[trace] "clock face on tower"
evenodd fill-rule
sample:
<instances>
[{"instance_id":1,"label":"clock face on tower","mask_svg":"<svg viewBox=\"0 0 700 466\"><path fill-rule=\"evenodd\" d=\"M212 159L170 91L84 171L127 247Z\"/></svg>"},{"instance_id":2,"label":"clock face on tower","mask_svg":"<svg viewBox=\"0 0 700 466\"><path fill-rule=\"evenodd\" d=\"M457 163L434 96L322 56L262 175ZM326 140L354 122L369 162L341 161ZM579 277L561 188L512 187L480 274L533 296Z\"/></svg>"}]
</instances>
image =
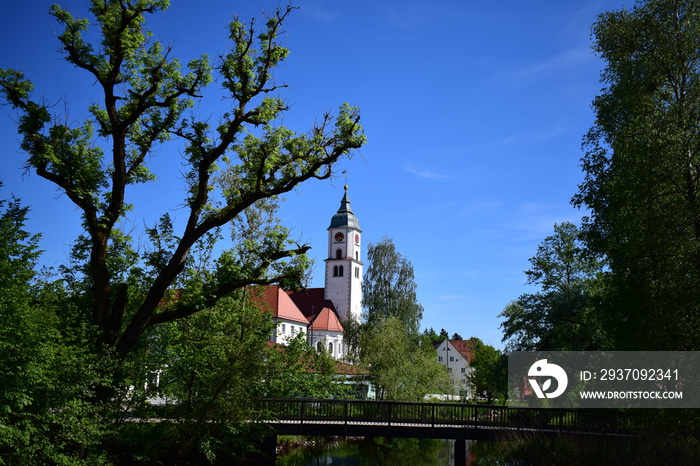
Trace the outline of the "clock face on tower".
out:
<instances>
[{"instance_id":1,"label":"clock face on tower","mask_svg":"<svg viewBox=\"0 0 700 466\"><path fill-rule=\"evenodd\" d=\"M336 232L334 238L336 242L343 242L344 240L344 234L341 232Z\"/></svg>"},{"instance_id":2,"label":"clock face on tower","mask_svg":"<svg viewBox=\"0 0 700 466\"><path fill-rule=\"evenodd\" d=\"M360 239L359 234L355 234L355 243L358 244L359 244Z\"/></svg>"}]
</instances>

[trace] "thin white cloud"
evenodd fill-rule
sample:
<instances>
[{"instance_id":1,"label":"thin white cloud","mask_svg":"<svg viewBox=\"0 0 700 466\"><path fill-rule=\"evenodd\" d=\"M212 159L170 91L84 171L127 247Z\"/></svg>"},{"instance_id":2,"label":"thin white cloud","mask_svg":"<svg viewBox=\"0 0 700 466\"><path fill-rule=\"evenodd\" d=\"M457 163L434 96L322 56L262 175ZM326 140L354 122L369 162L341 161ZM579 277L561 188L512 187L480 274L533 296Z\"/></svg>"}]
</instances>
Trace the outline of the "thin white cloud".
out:
<instances>
[{"instance_id":1,"label":"thin white cloud","mask_svg":"<svg viewBox=\"0 0 700 466\"><path fill-rule=\"evenodd\" d=\"M585 214L570 207L559 204L549 203L533 202L520 205L507 216L509 220L503 227L504 238L518 243L534 241L538 242L553 234L555 223L559 224L566 221L576 224L580 224L581 217Z\"/></svg>"},{"instance_id":2,"label":"thin white cloud","mask_svg":"<svg viewBox=\"0 0 700 466\"><path fill-rule=\"evenodd\" d=\"M436 180L449 178L449 176L445 174L435 172L430 170L417 168L411 165L406 164L402 168L409 173L425 179L432 180Z\"/></svg>"},{"instance_id":3,"label":"thin white cloud","mask_svg":"<svg viewBox=\"0 0 700 466\"><path fill-rule=\"evenodd\" d=\"M305 14L311 17L324 23L332 23L337 19L338 15L337 13L330 10L323 5L321 5L326 2L309 1L305 2L301 6L301 11Z\"/></svg>"},{"instance_id":4,"label":"thin white cloud","mask_svg":"<svg viewBox=\"0 0 700 466\"><path fill-rule=\"evenodd\" d=\"M517 79L529 79L538 78L545 75L551 75L561 71L561 70L574 68L588 62L596 60L590 49L586 48L578 48L576 49L570 49L541 61L532 63L519 69L513 71L511 76Z\"/></svg>"}]
</instances>

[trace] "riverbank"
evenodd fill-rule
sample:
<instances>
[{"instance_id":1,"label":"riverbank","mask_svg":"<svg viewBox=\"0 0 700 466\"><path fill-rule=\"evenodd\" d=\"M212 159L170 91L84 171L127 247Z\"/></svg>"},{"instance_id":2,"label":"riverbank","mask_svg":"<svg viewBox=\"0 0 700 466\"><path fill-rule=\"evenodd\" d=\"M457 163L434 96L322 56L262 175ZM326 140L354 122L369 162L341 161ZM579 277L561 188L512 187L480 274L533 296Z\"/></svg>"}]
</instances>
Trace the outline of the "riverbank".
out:
<instances>
[{"instance_id":1,"label":"riverbank","mask_svg":"<svg viewBox=\"0 0 700 466\"><path fill-rule=\"evenodd\" d=\"M276 452L277 456L284 456L298 449L307 448L326 448L338 446L342 442L363 440L363 437L319 437L297 436L278 436L277 439Z\"/></svg>"},{"instance_id":2,"label":"riverbank","mask_svg":"<svg viewBox=\"0 0 700 466\"><path fill-rule=\"evenodd\" d=\"M453 441L438 439L422 439L367 437L359 437L347 438L337 437L333 443L326 444L322 442L310 443L308 447L301 446L277 457L276 466L302 466L322 464L374 464L378 465L409 464L413 466L443 466L452 464ZM310 442L314 442L314 438L309 438Z\"/></svg>"},{"instance_id":3,"label":"riverbank","mask_svg":"<svg viewBox=\"0 0 700 466\"><path fill-rule=\"evenodd\" d=\"M546 438L519 433L505 436L498 441L488 442L475 442L472 454L478 459L487 458L495 464L517 464L524 465L555 464L561 466L580 466L608 464L614 465L655 466L661 464L686 465L700 465L700 439L694 437L669 435L661 436L646 435L637 437L599 437L595 438L567 437Z\"/></svg>"},{"instance_id":4,"label":"riverbank","mask_svg":"<svg viewBox=\"0 0 700 466\"><path fill-rule=\"evenodd\" d=\"M468 464L491 465L517 465L528 466L544 464L565 466L612 465L655 466L660 464L689 465L700 465L700 440L693 437L668 436L612 437L602 438L561 437L545 438L521 433L502 437L499 441L468 441ZM368 464L404 464L442 466L453 463L451 441L423 439L346 438L338 437L331 439L308 437L287 437L278 444L278 465L289 466L299 466L313 464L340 464L344 461L364 461Z\"/></svg>"}]
</instances>

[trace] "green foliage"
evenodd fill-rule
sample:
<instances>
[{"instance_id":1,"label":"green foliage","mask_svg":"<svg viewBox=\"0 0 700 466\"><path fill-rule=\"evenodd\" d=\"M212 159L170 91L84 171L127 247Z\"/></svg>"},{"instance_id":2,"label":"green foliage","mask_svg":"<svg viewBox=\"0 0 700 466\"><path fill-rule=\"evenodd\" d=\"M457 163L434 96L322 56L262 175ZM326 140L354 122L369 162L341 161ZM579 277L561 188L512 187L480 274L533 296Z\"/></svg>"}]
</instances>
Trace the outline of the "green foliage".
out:
<instances>
[{"instance_id":1,"label":"green foliage","mask_svg":"<svg viewBox=\"0 0 700 466\"><path fill-rule=\"evenodd\" d=\"M0 413L12 413L33 402L24 388L35 375L33 369L29 366L41 351L42 327L37 328L40 323L30 318L32 311L32 295L28 286L34 279L34 266L39 253L37 249L38 236L32 236L23 229L28 209L21 206L17 198L9 202L0 199L0 208L4 209L0 217L0 294L0 321L4 322L0 329L0 386L4 387L0 395ZM26 372L19 369L26 368Z\"/></svg>"},{"instance_id":2,"label":"green foliage","mask_svg":"<svg viewBox=\"0 0 700 466\"><path fill-rule=\"evenodd\" d=\"M125 363L132 387L120 400L120 405L130 404L129 415L150 416L142 403L148 398L167 399L166 417L182 420L156 435L162 446L156 451L145 451L140 445L135 449L147 458L157 453L176 452L181 456L203 454L211 460L220 455L234 456L249 452L253 441L268 431L259 432L246 421L270 415L258 412L256 399L266 397L332 397L339 394L340 388L332 378L336 373L334 361L326 353L316 354L301 333L285 347L269 343L269 337L275 327L270 313L262 312L250 299L250 289L237 291L219 301L215 307L167 324L148 334L148 344L137 346ZM135 448L132 444L120 441L120 449ZM154 384L157 375L160 384Z\"/></svg>"},{"instance_id":3,"label":"green foliage","mask_svg":"<svg viewBox=\"0 0 700 466\"><path fill-rule=\"evenodd\" d=\"M214 306L217 300L238 288L253 284L278 283L299 284L304 272L306 246L295 245L281 226L245 244L254 260L235 264L232 251L224 251L217 262L218 272L197 274L195 286L206 298L159 313L159 305L170 288L184 286L183 274L189 271L191 253L217 237L218 228L237 219L256 204L289 191L304 181L331 177L335 163L365 143L357 109L343 104L335 118L328 114L306 134L298 134L275 123L288 108L276 94L284 86L276 84L272 74L289 53L276 39L292 7L280 8L270 15L260 31L235 19L229 27L230 49L214 67L205 55L190 62L186 68L146 28L146 15L166 11L168 1L92 0L89 9L101 32L95 44L86 39L90 21L74 18L58 4L50 12L65 29L58 37L65 60L94 77L102 94L90 108L91 119L73 128L43 103L32 100L33 86L20 71L0 69L0 96L20 112L19 129L22 149L28 154L27 167L54 184L80 209L86 233L78 242L72 277L83 279L94 323L100 329L100 343L113 348L123 360L150 326L181 318ZM185 170L187 219L184 229L176 234L168 218L145 233L160 242L140 264L132 236L122 233L119 223L131 209L126 197L134 185L156 180L148 165L156 148L175 135L186 158ZM216 76L229 94L229 105L216 125L210 126L208 115L201 119L184 111L192 107Z\"/></svg>"},{"instance_id":4,"label":"green foliage","mask_svg":"<svg viewBox=\"0 0 700 466\"><path fill-rule=\"evenodd\" d=\"M255 417L254 399L258 396L266 369L265 352L269 335L274 327L269 315L250 305L246 294L241 291L220 301L215 307L169 324L164 335L152 335L153 344L146 352L150 359L167 359L168 363L159 367L160 385L151 388L141 383L148 396L160 395L175 403L171 414L183 421L173 428L172 438L177 442L177 451L181 453L204 452L208 449L221 450L221 444L216 448L210 446L231 434L230 429L236 429L236 424ZM164 358L156 353L164 343L169 354Z\"/></svg>"},{"instance_id":5,"label":"green foliage","mask_svg":"<svg viewBox=\"0 0 700 466\"><path fill-rule=\"evenodd\" d=\"M501 325L504 331L503 341L508 341L508 348L516 350L586 350L601 349L606 339L595 308L596 301L601 292L601 282L602 264L586 251L579 229L571 223L565 222L554 226L554 234L545 238L538 248L537 255L530 259L532 268L525 272L528 277L528 284L540 286L540 291L533 294L524 294L507 306L500 316L505 318Z\"/></svg>"},{"instance_id":6,"label":"green foliage","mask_svg":"<svg viewBox=\"0 0 700 466\"><path fill-rule=\"evenodd\" d=\"M360 334L360 353L359 360L362 366L366 368L376 391L377 399L399 401L423 401L426 394L437 394L449 393L453 390L447 368L437 362L437 351L428 339L412 333L408 330L397 316L389 316L373 325L364 326Z\"/></svg>"},{"instance_id":7,"label":"green foliage","mask_svg":"<svg viewBox=\"0 0 700 466\"><path fill-rule=\"evenodd\" d=\"M288 288L299 285L308 269L307 246L297 244L274 216L278 196L311 179L331 178L337 162L365 143L358 109L343 103L335 116L327 114L306 133L296 133L277 123L287 109L273 74L289 53L277 40L292 6L276 9L259 29L235 19L229 27L230 50L213 66L205 54L183 66L170 48L163 46L146 27L146 16L167 11L168 0L91 0L88 7L93 20L75 18L59 4L49 10L63 30L58 35L60 53L69 64L93 78L96 84L88 119L73 124L54 106L34 97L34 84L18 70L0 69L0 98L17 110L21 149L26 153L26 167L56 186L80 210L84 232L76 240L68 263L59 267L64 280L33 285L36 240L22 230L25 210L12 203L0 225L0 292L0 315L6 324L0 331L0 462L7 451L21 463L101 463L110 460L100 452L117 444L119 428L130 417L148 418L154 411L144 400L159 393L150 380L157 372L163 375L163 390L182 401L179 415L188 420L176 426L185 448L211 453L218 450L217 440L233 438L247 428L230 422L223 426L219 419L242 419L250 413L250 399L263 393L258 381L275 372L278 389L293 385L284 377L296 378L302 393L321 393L320 383L331 372L322 354L311 364L321 375L304 385L293 361L303 360L293 347L281 363L264 343L271 330L269 319L247 305L243 296L248 286L279 283ZM137 184L155 182L152 160L166 149L184 154L184 227L167 214L141 232L124 229L124 219L134 207L127 201ZM227 94L219 122L191 112L215 78ZM223 226L233 223L234 247L214 255Z\"/></svg>"},{"instance_id":8,"label":"green foliage","mask_svg":"<svg viewBox=\"0 0 700 466\"><path fill-rule=\"evenodd\" d=\"M266 371L264 377L264 385L260 387L259 396L270 398L293 398L297 397L318 398L331 398L339 396L342 392L342 387L333 379L337 372L335 362L326 351L318 353L309 345L305 334L300 333L285 346L271 345L267 347L265 354L267 360Z\"/></svg>"},{"instance_id":9,"label":"green foliage","mask_svg":"<svg viewBox=\"0 0 700 466\"><path fill-rule=\"evenodd\" d=\"M502 352L489 345L485 344L479 340L475 338L475 346L474 357L470 364L474 371L470 375L470 382L473 384L475 393L479 396L485 396L488 404L497 399L502 400L504 405L508 397L507 356Z\"/></svg>"},{"instance_id":10,"label":"green foliage","mask_svg":"<svg viewBox=\"0 0 700 466\"><path fill-rule=\"evenodd\" d=\"M650 0L638 2L633 9L603 13L593 27L594 49L606 62L601 81L606 85L593 102L597 120L585 138L583 165L586 177L573 201L576 205L591 209L591 217L583 224L587 241L593 251L607 259L610 268L607 293L602 314L605 325L614 337L616 349L690 350L698 348L698 317L700 313L700 241L700 135L697 130L700 120L697 108L700 95L700 6L696 1Z\"/></svg>"},{"instance_id":11,"label":"green foliage","mask_svg":"<svg viewBox=\"0 0 700 466\"><path fill-rule=\"evenodd\" d=\"M417 302L415 277L412 264L397 251L392 239L385 236L378 244L369 244L367 252L367 260L369 264L365 271L363 278L363 304L366 325L375 325L387 317L395 315L411 334L418 334L424 308Z\"/></svg>"},{"instance_id":12,"label":"green foliage","mask_svg":"<svg viewBox=\"0 0 700 466\"><path fill-rule=\"evenodd\" d=\"M410 262L397 251L391 238L385 236L380 243L369 245L367 256L369 264L363 277L363 294L364 322L344 322L345 342L351 350L352 358L368 371L376 392L377 399L404 401L420 401L426 394L451 392L451 387L446 369L437 362L437 356L429 335L421 336L418 331L424 308L417 302L413 268Z\"/></svg>"},{"instance_id":13,"label":"green foliage","mask_svg":"<svg viewBox=\"0 0 700 466\"><path fill-rule=\"evenodd\" d=\"M39 253L37 249L38 236L30 234L23 228L28 210L16 200L0 202L0 207L4 209L0 217L0 320L4 323L0 329L0 465L6 461L10 464L85 464L80 461L81 456L87 461L95 461L103 455L95 448L104 433L101 408L89 402L96 384L107 382L99 376L110 363L109 357L96 357L88 339L95 336L79 315L73 314L77 310L60 283L42 281L34 270Z\"/></svg>"},{"instance_id":14,"label":"green foliage","mask_svg":"<svg viewBox=\"0 0 700 466\"><path fill-rule=\"evenodd\" d=\"M554 464L564 466L595 466L603 464L630 465L641 465L650 466L660 464L696 464L700 459L697 438L670 435L666 432L657 432L641 436L621 439L613 436L606 437L602 436L594 440L589 438L570 436L548 437L522 432L518 432L505 436L502 441L490 442L475 442L473 451L475 456L489 464Z\"/></svg>"},{"instance_id":15,"label":"green foliage","mask_svg":"<svg viewBox=\"0 0 700 466\"><path fill-rule=\"evenodd\" d=\"M426 337L433 343L437 343L442 341L446 338L441 335L437 334L434 329L434 328L431 327L430 329L426 329L424 330L422 335Z\"/></svg>"}]
</instances>

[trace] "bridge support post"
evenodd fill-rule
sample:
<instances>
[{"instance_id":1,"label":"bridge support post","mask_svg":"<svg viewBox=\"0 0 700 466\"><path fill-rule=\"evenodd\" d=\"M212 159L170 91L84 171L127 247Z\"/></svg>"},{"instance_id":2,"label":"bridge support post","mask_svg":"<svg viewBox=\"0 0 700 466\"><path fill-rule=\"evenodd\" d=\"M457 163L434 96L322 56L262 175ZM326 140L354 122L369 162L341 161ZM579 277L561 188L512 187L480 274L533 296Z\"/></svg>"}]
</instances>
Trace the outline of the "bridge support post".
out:
<instances>
[{"instance_id":1,"label":"bridge support post","mask_svg":"<svg viewBox=\"0 0 700 466\"><path fill-rule=\"evenodd\" d=\"M277 438L276 434L273 434L264 438L260 447L261 452L264 457L265 464L274 465L276 464L276 454Z\"/></svg>"},{"instance_id":2,"label":"bridge support post","mask_svg":"<svg viewBox=\"0 0 700 466\"><path fill-rule=\"evenodd\" d=\"M454 462L455 466L463 466L467 464L467 456L466 439L454 439Z\"/></svg>"}]
</instances>

